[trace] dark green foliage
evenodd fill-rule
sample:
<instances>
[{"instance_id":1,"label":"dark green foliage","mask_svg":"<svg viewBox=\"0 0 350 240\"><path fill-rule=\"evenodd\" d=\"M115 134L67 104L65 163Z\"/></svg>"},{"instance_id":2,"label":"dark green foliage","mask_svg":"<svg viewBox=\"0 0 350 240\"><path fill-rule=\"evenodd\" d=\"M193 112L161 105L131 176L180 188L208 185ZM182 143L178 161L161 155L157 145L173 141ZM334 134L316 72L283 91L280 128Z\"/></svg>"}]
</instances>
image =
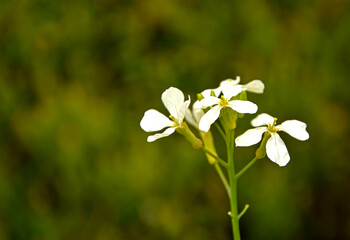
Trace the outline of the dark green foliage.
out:
<instances>
[{"instance_id":1,"label":"dark green foliage","mask_svg":"<svg viewBox=\"0 0 350 240\"><path fill-rule=\"evenodd\" d=\"M180 240L231 239L230 219L227 215L229 204L219 178L201 151L195 151L178 133L150 144L146 142L147 134L138 126L145 110L153 108L167 114L160 99L161 93L170 86L178 87L193 99L203 89L216 87L221 80L240 75L243 83L259 78L267 85L263 95L248 94L248 99L258 104L260 113L265 112L277 117L279 122L295 118L307 123L310 139L304 143L281 133L291 155L291 162L282 169L267 159L260 160L242 179L239 186L240 209L247 203L251 205L241 222L242 239L290 240L295 239L350 239L350 196L349 138L350 14L349 2L345 0L305 1L270 1L258 0L246 1L172 0L130 1L94 0L58 1L52 0L14 1L2 0L0 7L0 239L75 239ZM257 147L237 148L238 168L244 166L254 156ZM247 114L239 121L237 135L246 130L253 116ZM224 157L225 150L219 134L214 130L218 153Z\"/></svg>"}]
</instances>

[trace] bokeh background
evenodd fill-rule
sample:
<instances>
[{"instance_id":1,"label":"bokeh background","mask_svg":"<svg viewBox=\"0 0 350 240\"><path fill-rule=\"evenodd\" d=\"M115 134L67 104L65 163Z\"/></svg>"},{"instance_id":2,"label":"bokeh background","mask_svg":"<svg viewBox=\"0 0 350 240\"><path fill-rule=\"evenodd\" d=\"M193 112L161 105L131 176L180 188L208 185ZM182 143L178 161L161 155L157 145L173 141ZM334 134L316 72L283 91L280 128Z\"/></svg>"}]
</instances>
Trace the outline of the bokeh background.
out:
<instances>
[{"instance_id":1,"label":"bokeh background","mask_svg":"<svg viewBox=\"0 0 350 240\"><path fill-rule=\"evenodd\" d=\"M293 239L350 239L349 85L350 65L350 6L347 0L300 1L284 0L215 1L211 0L161 0L143 1L121 0L32 0L2 0L0 4L0 239L77 239L164 240L231 239L231 227L228 215L229 204L220 181L213 167L208 164L202 152L194 150L178 133L150 144L146 142L147 134L140 129L139 123L145 111L152 108L168 114L160 99L162 92L170 86L178 87L193 99L199 91L217 86L221 80L239 75L244 83L260 78L267 86L263 95L248 94L249 99L259 105L259 113L266 112L279 118L280 122L291 118L307 122L310 139L303 143L281 132L291 154L291 162L282 169L267 159L261 160L241 180L239 186L239 204L241 209L248 202L251 206L241 221L242 239L288 240ZM256 146L236 150L237 166L242 167L252 158ZM237 131L238 135L249 128L249 122L254 116L246 116L240 121ZM225 149L218 133L214 130L218 152L225 158Z\"/></svg>"}]
</instances>

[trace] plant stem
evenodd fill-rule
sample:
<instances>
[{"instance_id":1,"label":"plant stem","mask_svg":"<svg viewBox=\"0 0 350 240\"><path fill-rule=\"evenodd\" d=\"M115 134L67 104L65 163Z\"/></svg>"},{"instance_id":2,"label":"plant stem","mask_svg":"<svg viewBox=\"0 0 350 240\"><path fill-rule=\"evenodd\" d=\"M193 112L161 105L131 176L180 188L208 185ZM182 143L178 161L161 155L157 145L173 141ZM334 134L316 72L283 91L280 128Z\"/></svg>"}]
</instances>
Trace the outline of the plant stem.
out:
<instances>
[{"instance_id":1,"label":"plant stem","mask_svg":"<svg viewBox=\"0 0 350 240\"><path fill-rule=\"evenodd\" d=\"M227 130L226 133L227 155L229 167L228 170L229 178L231 193L230 201L231 211L229 215L231 216L234 240L241 240L239 226L238 210L237 203L237 180L235 172L234 160L233 156L234 148L234 130Z\"/></svg>"},{"instance_id":2,"label":"plant stem","mask_svg":"<svg viewBox=\"0 0 350 240\"><path fill-rule=\"evenodd\" d=\"M225 141L226 137L223 130L222 129L219 124L220 123L215 122L217 123L214 124L217 129Z\"/></svg>"},{"instance_id":3,"label":"plant stem","mask_svg":"<svg viewBox=\"0 0 350 240\"><path fill-rule=\"evenodd\" d=\"M226 168L228 168L228 166L227 162L226 162L213 153L205 147L203 145L202 149L204 152L208 154L214 158L222 165Z\"/></svg>"},{"instance_id":4,"label":"plant stem","mask_svg":"<svg viewBox=\"0 0 350 240\"><path fill-rule=\"evenodd\" d=\"M231 193L230 187L226 178L219 164L217 163L215 163L214 166L224 186L227 192L229 199L230 197L230 191Z\"/></svg>"},{"instance_id":5,"label":"plant stem","mask_svg":"<svg viewBox=\"0 0 350 240\"><path fill-rule=\"evenodd\" d=\"M248 209L249 207L249 206L247 203L244 208L240 214L238 215L238 219L240 219Z\"/></svg>"},{"instance_id":6,"label":"plant stem","mask_svg":"<svg viewBox=\"0 0 350 240\"><path fill-rule=\"evenodd\" d=\"M228 195L230 199L230 187L226 178L226 177L223 172L219 164L223 165L226 169L228 169L228 165L226 161L223 160L209 150L203 146L202 149L204 152L210 155L218 161L218 162L215 163L214 166L225 188L228 194Z\"/></svg>"},{"instance_id":7,"label":"plant stem","mask_svg":"<svg viewBox=\"0 0 350 240\"><path fill-rule=\"evenodd\" d=\"M237 172L236 179L237 179L241 177L250 167L254 165L254 163L259 159L255 157L255 158L250 161L238 174Z\"/></svg>"}]
</instances>

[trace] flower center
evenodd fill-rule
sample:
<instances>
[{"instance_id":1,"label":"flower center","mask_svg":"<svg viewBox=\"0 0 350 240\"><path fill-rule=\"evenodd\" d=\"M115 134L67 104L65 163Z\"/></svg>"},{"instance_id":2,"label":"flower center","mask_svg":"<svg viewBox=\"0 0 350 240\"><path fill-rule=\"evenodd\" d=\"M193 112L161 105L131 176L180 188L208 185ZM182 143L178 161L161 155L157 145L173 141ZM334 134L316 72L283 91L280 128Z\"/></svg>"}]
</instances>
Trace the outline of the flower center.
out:
<instances>
[{"instance_id":1,"label":"flower center","mask_svg":"<svg viewBox=\"0 0 350 240\"><path fill-rule=\"evenodd\" d=\"M278 118L274 118L274 121L272 125L270 124L269 123L267 128L269 132L274 133L278 131L280 131L278 130L280 129L275 127L277 119Z\"/></svg>"},{"instance_id":2,"label":"flower center","mask_svg":"<svg viewBox=\"0 0 350 240\"><path fill-rule=\"evenodd\" d=\"M222 96L221 96L219 104L222 108L223 107L229 105L228 100Z\"/></svg>"},{"instance_id":3,"label":"flower center","mask_svg":"<svg viewBox=\"0 0 350 240\"><path fill-rule=\"evenodd\" d=\"M180 126L179 122L171 115L169 115L169 117L174 123L172 127L175 127Z\"/></svg>"}]
</instances>

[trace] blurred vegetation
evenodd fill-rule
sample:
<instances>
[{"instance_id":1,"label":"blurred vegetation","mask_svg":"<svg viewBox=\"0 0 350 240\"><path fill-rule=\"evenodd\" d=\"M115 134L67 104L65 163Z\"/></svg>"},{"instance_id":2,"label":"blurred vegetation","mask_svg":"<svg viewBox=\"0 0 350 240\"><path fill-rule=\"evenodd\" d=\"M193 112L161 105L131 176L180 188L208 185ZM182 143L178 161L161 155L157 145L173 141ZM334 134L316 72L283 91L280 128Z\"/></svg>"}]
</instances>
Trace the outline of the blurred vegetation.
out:
<instances>
[{"instance_id":1,"label":"blurred vegetation","mask_svg":"<svg viewBox=\"0 0 350 240\"><path fill-rule=\"evenodd\" d=\"M61 0L2 0L0 6L0 239L129 239L158 240L169 239L231 239L230 221L227 215L229 204L219 178L200 151L195 151L178 133L150 144L146 142L147 134L138 126L145 110L152 108L167 113L160 99L161 93L170 86L178 87L194 100L197 92L217 86L221 80L240 75L243 83L259 78L267 85L264 95L249 95L249 99L259 104L259 112L268 112L280 120L297 119L307 123L311 138L304 143L282 134L291 155L291 162L282 169L267 159L262 160L242 178L239 187L240 208L246 203L252 205L241 222L243 239L287 240L292 239L350 239L349 91L350 59L350 5L348 0L271 1L261 0L240 1L178 0L128 1L124 0ZM242 166L252 158L255 147L237 149L238 167ZM249 128L249 122L254 116L246 116L237 129L237 135ZM216 143L220 153L224 157L224 147L220 140Z\"/></svg>"}]
</instances>

